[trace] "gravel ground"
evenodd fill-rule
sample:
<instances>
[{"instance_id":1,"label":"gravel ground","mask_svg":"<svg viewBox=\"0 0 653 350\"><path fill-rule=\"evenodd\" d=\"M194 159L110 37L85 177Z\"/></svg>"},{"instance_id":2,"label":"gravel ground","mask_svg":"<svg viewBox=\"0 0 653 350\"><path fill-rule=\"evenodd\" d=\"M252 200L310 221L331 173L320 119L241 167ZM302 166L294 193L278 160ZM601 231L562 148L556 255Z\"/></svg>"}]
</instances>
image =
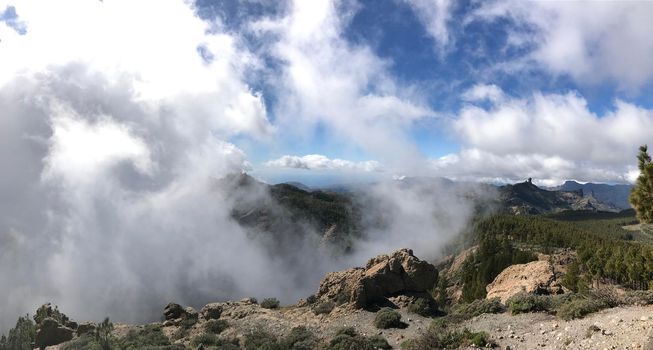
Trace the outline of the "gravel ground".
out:
<instances>
[{"instance_id":1,"label":"gravel ground","mask_svg":"<svg viewBox=\"0 0 653 350\"><path fill-rule=\"evenodd\" d=\"M508 346L512 349L638 349L653 350L653 306L639 307L632 306L607 309L579 320L565 321L557 319L553 316L540 313L523 314L513 316L507 313L498 315L482 315L466 322L464 326L474 331L484 331L489 333L499 346L504 349Z\"/></svg>"}]
</instances>

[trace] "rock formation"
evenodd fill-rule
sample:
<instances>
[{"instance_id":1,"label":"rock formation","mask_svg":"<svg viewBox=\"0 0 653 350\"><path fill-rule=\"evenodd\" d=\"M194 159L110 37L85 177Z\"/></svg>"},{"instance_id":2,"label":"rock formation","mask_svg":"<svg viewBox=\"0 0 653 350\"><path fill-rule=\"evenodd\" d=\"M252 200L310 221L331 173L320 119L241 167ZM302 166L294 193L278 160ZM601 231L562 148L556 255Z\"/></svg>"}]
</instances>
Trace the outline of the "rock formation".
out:
<instances>
[{"instance_id":1,"label":"rock formation","mask_svg":"<svg viewBox=\"0 0 653 350\"><path fill-rule=\"evenodd\" d=\"M39 324L36 332L35 341L35 345L40 349L44 349L48 346L57 345L70 340L73 338L74 330L61 324L55 319L50 317L46 317Z\"/></svg>"},{"instance_id":2,"label":"rock formation","mask_svg":"<svg viewBox=\"0 0 653 350\"><path fill-rule=\"evenodd\" d=\"M560 294L564 291L557 281L554 271L550 262L546 261L535 261L530 263L513 265L506 268L486 287L487 295L487 299L496 298L500 298L503 303L512 296L518 293L523 292L537 294Z\"/></svg>"},{"instance_id":3,"label":"rock formation","mask_svg":"<svg viewBox=\"0 0 653 350\"><path fill-rule=\"evenodd\" d=\"M350 303L357 308L364 308L378 302L382 302L393 296L400 295L411 295L429 298L428 292L437 282L438 272L435 266L414 256L411 249L401 249L389 255L381 255L369 260L365 268L355 268L327 274L321 282L317 295L319 299L331 300L338 304Z\"/></svg>"}]
</instances>

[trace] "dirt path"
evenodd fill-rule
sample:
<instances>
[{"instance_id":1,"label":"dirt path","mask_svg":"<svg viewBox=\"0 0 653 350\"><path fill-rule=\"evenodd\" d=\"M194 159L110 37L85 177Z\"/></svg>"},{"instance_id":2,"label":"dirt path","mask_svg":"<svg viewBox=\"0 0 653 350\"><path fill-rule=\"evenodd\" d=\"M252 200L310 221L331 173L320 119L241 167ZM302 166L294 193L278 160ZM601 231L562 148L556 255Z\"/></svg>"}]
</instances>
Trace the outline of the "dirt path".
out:
<instances>
[{"instance_id":1,"label":"dirt path","mask_svg":"<svg viewBox=\"0 0 653 350\"><path fill-rule=\"evenodd\" d=\"M550 315L539 313L517 315L513 316L507 313L496 315L482 315L466 322L464 326L474 331L484 331L490 334L500 347L504 349L508 346L512 349L638 349L653 350L653 305L644 307L621 307L604 310L580 320L562 321Z\"/></svg>"}]
</instances>

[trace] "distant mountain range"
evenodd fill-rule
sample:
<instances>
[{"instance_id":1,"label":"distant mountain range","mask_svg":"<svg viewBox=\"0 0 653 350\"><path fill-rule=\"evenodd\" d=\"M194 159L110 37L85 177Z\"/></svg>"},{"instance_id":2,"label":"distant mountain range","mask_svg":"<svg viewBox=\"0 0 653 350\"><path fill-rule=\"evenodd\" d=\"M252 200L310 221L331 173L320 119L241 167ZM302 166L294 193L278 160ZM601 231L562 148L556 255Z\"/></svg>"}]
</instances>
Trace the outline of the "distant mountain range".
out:
<instances>
[{"instance_id":1,"label":"distant mountain range","mask_svg":"<svg viewBox=\"0 0 653 350\"><path fill-rule=\"evenodd\" d=\"M631 190L633 186L625 184L607 185L609 184L599 184L591 183L581 184L575 181L567 181L560 186L552 188L550 190L571 191L583 190L583 192L586 196L590 195L603 202L622 209L627 209L631 208L628 198Z\"/></svg>"},{"instance_id":2,"label":"distant mountain range","mask_svg":"<svg viewBox=\"0 0 653 350\"><path fill-rule=\"evenodd\" d=\"M553 213L568 210L583 210L616 212L631 208L628 198L632 185L614 185L589 183L581 184L575 181L566 181L562 186L547 188L541 188L528 181L521 183L499 186L484 184L455 182L445 178L417 177L407 177L397 181L403 186L424 186L428 185L449 187L460 186L470 186L480 188L497 188L500 195L499 206L513 213L521 213L540 214ZM299 183L287 183L307 191L312 191L316 190L344 194L368 190L374 183L356 183L331 185L321 188L311 188Z\"/></svg>"},{"instance_id":3,"label":"distant mountain range","mask_svg":"<svg viewBox=\"0 0 653 350\"><path fill-rule=\"evenodd\" d=\"M582 188L574 190L548 190L540 188L528 181L526 182L503 186L499 187L500 197L500 203L509 211L515 214L545 214L558 212L568 210L575 210L617 212L623 209L610 203L607 203L597 198L591 193L586 193Z\"/></svg>"}]
</instances>

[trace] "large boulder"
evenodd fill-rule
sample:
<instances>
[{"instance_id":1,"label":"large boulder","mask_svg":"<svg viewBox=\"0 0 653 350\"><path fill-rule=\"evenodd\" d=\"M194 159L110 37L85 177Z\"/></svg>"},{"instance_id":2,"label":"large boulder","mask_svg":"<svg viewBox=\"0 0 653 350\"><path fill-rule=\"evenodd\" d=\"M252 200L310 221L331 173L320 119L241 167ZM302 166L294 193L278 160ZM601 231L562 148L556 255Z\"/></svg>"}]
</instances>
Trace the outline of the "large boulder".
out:
<instances>
[{"instance_id":1,"label":"large boulder","mask_svg":"<svg viewBox=\"0 0 653 350\"><path fill-rule=\"evenodd\" d=\"M72 339L74 331L70 328L60 324L58 320L47 316L46 318L42 319L37 329L35 337L35 345L40 349L44 349L48 346L57 345Z\"/></svg>"},{"instance_id":2,"label":"large boulder","mask_svg":"<svg viewBox=\"0 0 653 350\"><path fill-rule=\"evenodd\" d=\"M221 316L223 309L222 305L219 303L211 303L206 305L201 309L200 313L204 319L208 320L215 319L219 319Z\"/></svg>"},{"instance_id":3,"label":"large boulder","mask_svg":"<svg viewBox=\"0 0 653 350\"><path fill-rule=\"evenodd\" d=\"M437 282L438 272L435 266L414 256L411 249L401 249L389 255L381 255L369 260L364 268L355 268L327 274L321 282L317 295L318 299L328 299L339 304L346 303L351 303L357 308L365 308L375 303L384 301L389 297L400 295L422 295L428 298L428 292Z\"/></svg>"},{"instance_id":4,"label":"large boulder","mask_svg":"<svg viewBox=\"0 0 653 350\"><path fill-rule=\"evenodd\" d=\"M181 318L182 316L185 312L184 308L180 305L175 303L169 303L164 309L164 319L167 320L173 320Z\"/></svg>"},{"instance_id":5,"label":"large boulder","mask_svg":"<svg viewBox=\"0 0 653 350\"><path fill-rule=\"evenodd\" d=\"M512 296L518 293L523 292L535 294L560 294L564 292L557 280L553 267L549 261L534 261L529 263L512 265L503 270L486 288L488 299L495 298L499 298L504 303Z\"/></svg>"}]
</instances>

